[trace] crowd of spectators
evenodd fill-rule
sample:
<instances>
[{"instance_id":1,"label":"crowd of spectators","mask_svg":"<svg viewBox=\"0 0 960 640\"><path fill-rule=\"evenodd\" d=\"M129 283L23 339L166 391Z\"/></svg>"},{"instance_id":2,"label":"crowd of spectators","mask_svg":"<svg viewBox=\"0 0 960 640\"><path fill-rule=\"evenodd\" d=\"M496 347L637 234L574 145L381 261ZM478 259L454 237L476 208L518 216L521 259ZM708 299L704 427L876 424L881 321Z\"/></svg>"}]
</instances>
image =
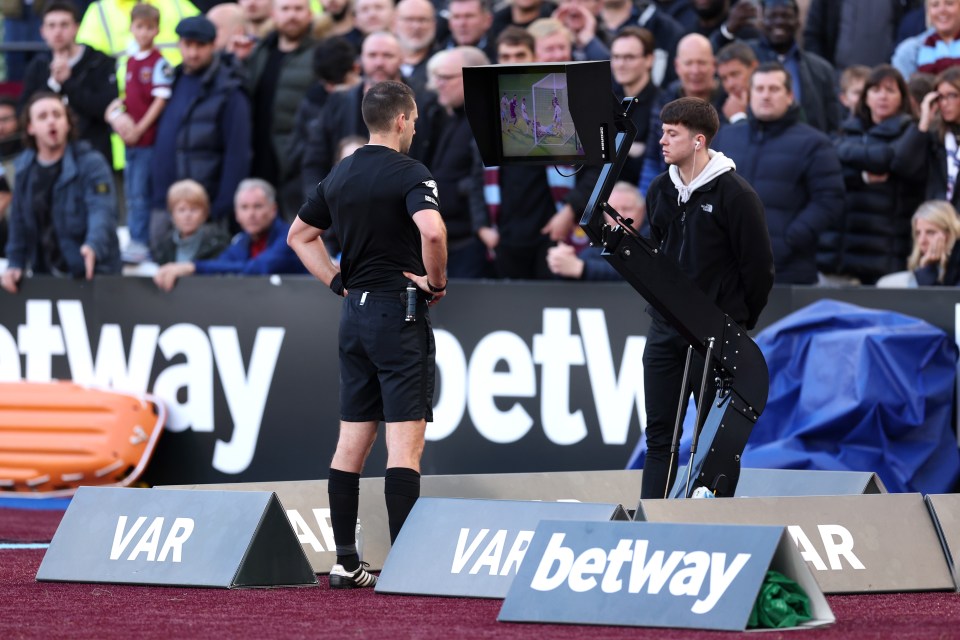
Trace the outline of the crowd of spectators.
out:
<instances>
[{"instance_id":1,"label":"crowd of spectators","mask_svg":"<svg viewBox=\"0 0 960 640\"><path fill-rule=\"evenodd\" d=\"M715 105L723 125L712 147L733 160L764 202L779 284L873 284L889 273L906 270L920 284L956 284L960 258L952 256L958 226L941 218L960 204L960 0L559 0L328 0L148 0L149 6L125 0L48 0L42 4L8 2L2 7L6 42L42 41L43 52L12 50L5 55L8 84L22 91L0 99L0 240L9 260L3 286L13 292L24 275L46 273L84 277L120 271L121 253L103 230L125 218L131 239L123 244L123 264L156 263L155 282L167 291L184 275L196 273L297 273L303 268L278 240L306 197L333 166L368 136L359 108L363 93L380 80L402 80L414 89L419 116L411 156L423 162L436 178L449 239L449 277L589 280L615 278L575 224L599 175L596 170L529 166L483 167L464 112L463 66L610 59L614 95L638 98L631 115L639 131L613 197L643 234L645 189L666 168L660 149L660 107L678 97L698 97ZM335 230L324 240L336 255Z\"/></svg>"}]
</instances>

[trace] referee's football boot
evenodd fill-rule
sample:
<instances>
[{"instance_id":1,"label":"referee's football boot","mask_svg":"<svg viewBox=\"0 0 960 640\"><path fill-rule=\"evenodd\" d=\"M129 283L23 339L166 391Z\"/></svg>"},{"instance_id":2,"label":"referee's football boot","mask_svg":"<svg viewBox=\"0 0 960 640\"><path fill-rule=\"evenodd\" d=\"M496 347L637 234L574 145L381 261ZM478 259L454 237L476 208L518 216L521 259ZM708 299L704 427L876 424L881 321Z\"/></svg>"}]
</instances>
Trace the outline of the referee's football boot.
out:
<instances>
[{"instance_id":1,"label":"referee's football boot","mask_svg":"<svg viewBox=\"0 0 960 640\"><path fill-rule=\"evenodd\" d=\"M377 582L377 577L366 570L370 565L365 562L361 562L360 566L352 572L347 572L341 564L334 564L329 575L329 583L331 589L349 589L374 587Z\"/></svg>"}]
</instances>

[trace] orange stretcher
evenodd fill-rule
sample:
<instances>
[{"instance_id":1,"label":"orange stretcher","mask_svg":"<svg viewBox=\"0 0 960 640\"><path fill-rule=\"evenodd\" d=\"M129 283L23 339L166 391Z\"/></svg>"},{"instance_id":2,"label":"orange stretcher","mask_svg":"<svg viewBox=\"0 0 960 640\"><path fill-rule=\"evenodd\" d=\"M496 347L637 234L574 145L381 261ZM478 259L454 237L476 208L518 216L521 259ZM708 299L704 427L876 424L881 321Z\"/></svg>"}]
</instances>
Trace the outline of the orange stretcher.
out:
<instances>
[{"instance_id":1,"label":"orange stretcher","mask_svg":"<svg viewBox=\"0 0 960 640\"><path fill-rule=\"evenodd\" d=\"M0 383L0 495L40 498L71 495L80 485L125 486L135 481L143 472L152 454L166 418L166 412L162 402L150 395L111 391L88 387L70 382L35 383L31 382Z\"/></svg>"}]
</instances>

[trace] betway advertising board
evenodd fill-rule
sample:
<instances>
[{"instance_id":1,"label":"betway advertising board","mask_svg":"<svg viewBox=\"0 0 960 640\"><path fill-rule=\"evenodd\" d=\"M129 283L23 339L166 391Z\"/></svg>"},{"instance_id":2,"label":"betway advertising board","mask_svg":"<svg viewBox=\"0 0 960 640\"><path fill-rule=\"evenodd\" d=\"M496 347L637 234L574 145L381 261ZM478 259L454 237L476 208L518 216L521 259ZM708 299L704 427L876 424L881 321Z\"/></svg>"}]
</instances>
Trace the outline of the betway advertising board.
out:
<instances>
[{"instance_id":1,"label":"betway advertising board","mask_svg":"<svg viewBox=\"0 0 960 640\"><path fill-rule=\"evenodd\" d=\"M806 626L819 626L835 620L818 586L781 527L643 523L542 521L536 530L531 545L504 602L498 620L516 622L548 622L734 630L744 630L768 569L780 572L798 584L810 599L812 618Z\"/></svg>"},{"instance_id":2,"label":"betway advertising board","mask_svg":"<svg viewBox=\"0 0 960 640\"><path fill-rule=\"evenodd\" d=\"M300 480L324 477L336 440L338 413L337 335L340 301L320 284L306 277L199 277L183 278L171 293L163 293L146 278L99 277L89 282L39 277L29 278L16 296L0 291L0 381L70 379L79 383L157 395L167 404L169 419L144 479L151 484L209 483ZM452 282L449 295L431 311L436 334L438 378L434 422L429 425L422 469L429 474L542 472L623 468L639 438L645 422L641 359L649 321L644 300L626 283ZM960 291L905 291L775 288L761 321L761 327L822 296L915 314L952 333ZM367 469L383 468L386 458L382 442L375 447Z\"/></svg>"},{"instance_id":3,"label":"betway advertising board","mask_svg":"<svg viewBox=\"0 0 960 640\"><path fill-rule=\"evenodd\" d=\"M133 391L149 390L166 402L169 418L145 477L150 484L170 484L294 480L324 477L337 439L338 411L337 329L341 302L326 289L308 278L184 278L171 293L161 293L149 279L104 277L88 282L31 278L16 297L0 291L0 380L72 379L79 383ZM429 424L423 470L427 474L608 469L622 468L641 432L643 401L641 359L648 322L643 300L625 284L577 289L575 297L556 289L536 303L528 287L460 283L432 313L436 337L438 381L433 422ZM366 468L383 470L386 458L382 438Z\"/></svg>"}]
</instances>

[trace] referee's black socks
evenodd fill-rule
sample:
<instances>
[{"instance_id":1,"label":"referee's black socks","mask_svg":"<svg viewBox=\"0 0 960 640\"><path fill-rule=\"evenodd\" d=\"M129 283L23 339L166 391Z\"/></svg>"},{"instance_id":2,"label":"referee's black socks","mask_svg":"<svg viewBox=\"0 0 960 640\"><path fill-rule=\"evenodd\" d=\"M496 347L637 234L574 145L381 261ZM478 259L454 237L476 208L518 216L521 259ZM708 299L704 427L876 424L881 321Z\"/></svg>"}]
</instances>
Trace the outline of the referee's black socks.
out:
<instances>
[{"instance_id":1,"label":"referee's black socks","mask_svg":"<svg viewBox=\"0 0 960 640\"><path fill-rule=\"evenodd\" d=\"M391 545L395 540L420 494L420 485L421 475L416 470L400 467L386 468L384 491L389 523Z\"/></svg>"},{"instance_id":2,"label":"referee's black socks","mask_svg":"<svg viewBox=\"0 0 960 640\"><path fill-rule=\"evenodd\" d=\"M361 566L356 545L356 530L358 510L360 474L342 471L331 467L329 471L328 484L328 495L331 512L331 525L336 546L337 563L342 565L346 571L351 572Z\"/></svg>"}]
</instances>

